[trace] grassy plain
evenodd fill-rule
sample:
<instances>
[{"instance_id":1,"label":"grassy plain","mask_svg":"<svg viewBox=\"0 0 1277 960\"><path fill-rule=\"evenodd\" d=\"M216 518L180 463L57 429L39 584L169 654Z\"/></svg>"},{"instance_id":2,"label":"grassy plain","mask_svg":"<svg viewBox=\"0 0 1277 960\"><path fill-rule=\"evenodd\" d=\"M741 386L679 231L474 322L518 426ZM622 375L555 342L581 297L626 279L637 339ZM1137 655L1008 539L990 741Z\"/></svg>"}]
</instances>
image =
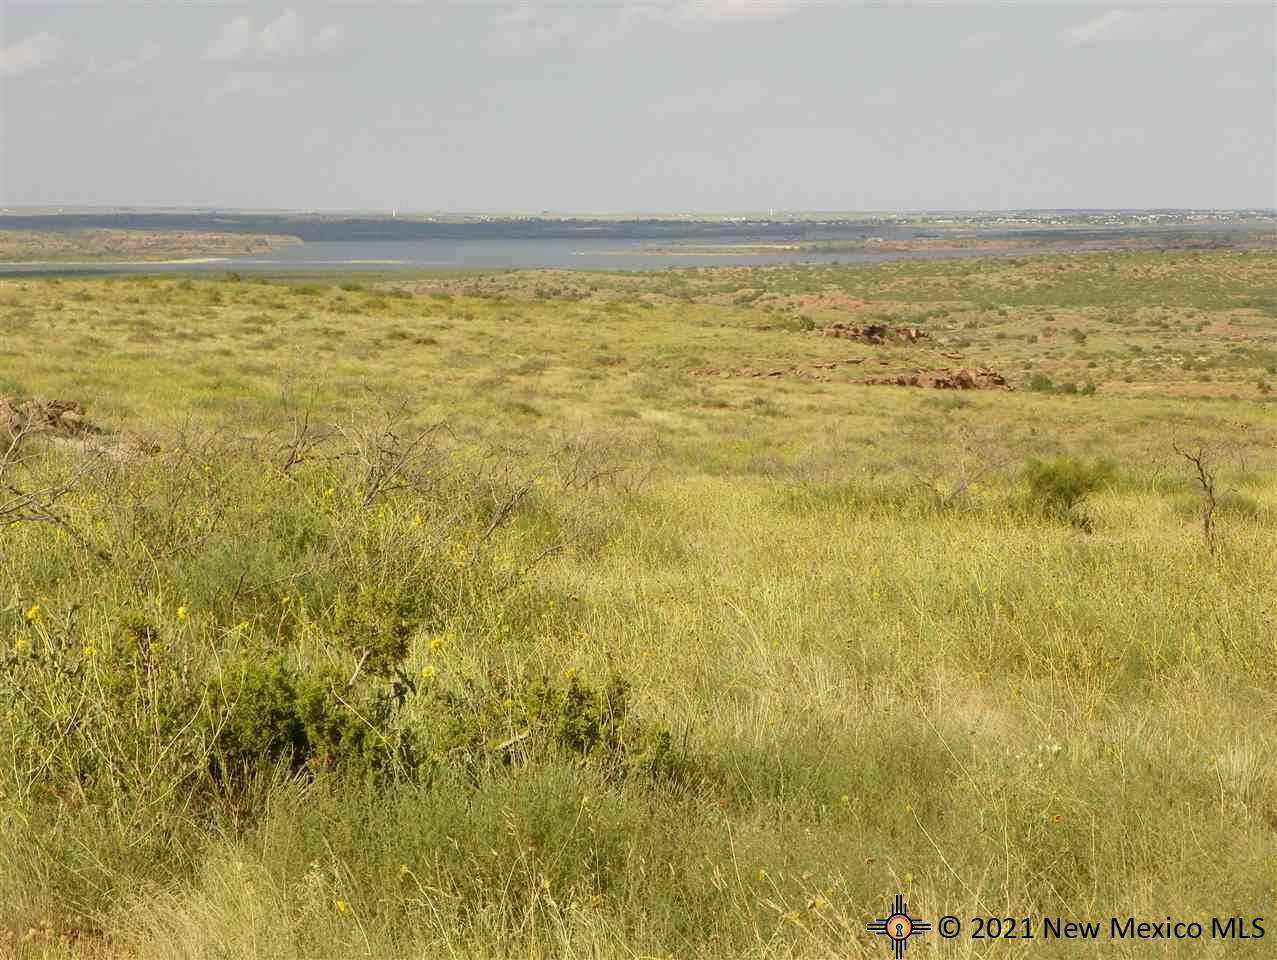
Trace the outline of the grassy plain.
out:
<instances>
[{"instance_id":1,"label":"grassy plain","mask_svg":"<svg viewBox=\"0 0 1277 960\"><path fill-rule=\"evenodd\" d=\"M1059 943L926 938L912 949L943 957L1266 957L1277 918L1277 625L1277 255L1232 251L1135 253L624 274L497 272L290 279L140 277L0 280L0 395L81 399L100 435L30 437L3 482L45 496L48 516L0 528L0 950L24 957L810 957L887 955L864 928L898 891L925 917L1150 918L1270 917L1265 941ZM868 373L976 363L1000 369L1017 390L964 392L856 385ZM1116 478L1069 507L1034 498L1026 462L1111 459ZM921 346L873 346L817 335L833 321L920 324L932 334ZM1177 444L1217 472L1213 548L1203 533L1203 491Z\"/></svg>"}]
</instances>

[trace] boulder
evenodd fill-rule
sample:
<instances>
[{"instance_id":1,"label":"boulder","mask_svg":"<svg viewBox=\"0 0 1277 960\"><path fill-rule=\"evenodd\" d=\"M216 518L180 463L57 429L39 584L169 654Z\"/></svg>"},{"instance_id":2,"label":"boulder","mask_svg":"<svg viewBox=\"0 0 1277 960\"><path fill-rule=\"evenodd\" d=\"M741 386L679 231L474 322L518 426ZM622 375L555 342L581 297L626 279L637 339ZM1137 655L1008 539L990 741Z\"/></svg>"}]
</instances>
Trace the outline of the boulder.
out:
<instances>
[{"instance_id":1,"label":"boulder","mask_svg":"<svg viewBox=\"0 0 1277 960\"><path fill-rule=\"evenodd\" d=\"M98 432L97 428L86 418L84 406L77 401L61 400L44 400L33 398L0 397L0 430L13 434L23 430L35 432L54 432L66 435L76 435Z\"/></svg>"}]
</instances>

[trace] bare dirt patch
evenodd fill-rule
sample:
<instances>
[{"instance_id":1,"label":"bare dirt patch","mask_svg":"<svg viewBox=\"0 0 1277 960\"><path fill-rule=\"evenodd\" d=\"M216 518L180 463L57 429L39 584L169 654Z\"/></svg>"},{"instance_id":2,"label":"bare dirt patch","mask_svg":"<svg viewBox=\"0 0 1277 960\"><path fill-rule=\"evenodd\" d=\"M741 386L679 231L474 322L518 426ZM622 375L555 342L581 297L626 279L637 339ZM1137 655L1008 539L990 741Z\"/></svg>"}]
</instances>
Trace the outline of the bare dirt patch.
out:
<instances>
[{"instance_id":1,"label":"bare dirt patch","mask_svg":"<svg viewBox=\"0 0 1277 960\"><path fill-rule=\"evenodd\" d=\"M1246 341L1255 338L1257 331L1252 328L1236 324L1227 319L1213 322L1200 331L1196 332L1195 336L1233 341Z\"/></svg>"}]
</instances>

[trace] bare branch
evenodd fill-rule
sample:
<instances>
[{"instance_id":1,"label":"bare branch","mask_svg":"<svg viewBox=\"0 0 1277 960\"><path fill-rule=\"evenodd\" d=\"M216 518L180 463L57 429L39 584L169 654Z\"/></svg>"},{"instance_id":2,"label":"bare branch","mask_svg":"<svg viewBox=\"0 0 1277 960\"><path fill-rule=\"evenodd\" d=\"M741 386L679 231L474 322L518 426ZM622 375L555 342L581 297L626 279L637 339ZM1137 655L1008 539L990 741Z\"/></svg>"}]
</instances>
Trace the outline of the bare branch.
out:
<instances>
[{"instance_id":1,"label":"bare branch","mask_svg":"<svg viewBox=\"0 0 1277 960\"><path fill-rule=\"evenodd\" d=\"M1202 490L1204 503L1203 508L1203 535L1210 554L1214 556L1216 552L1216 539L1215 514L1218 505L1216 494L1216 473L1210 469L1207 453L1202 446L1198 445L1196 452L1191 452L1180 447L1176 440L1172 444L1174 451L1184 458L1195 469L1197 481Z\"/></svg>"},{"instance_id":2,"label":"bare branch","mask_svg":"<svg viewBox=\"0 0 1277 960\"><path fill-rule=\"evenodd\" d=\"M390 406L384 407L381 416L372 422L355 423L337 430L350 447L349 455L359 463L363 474L361 506L366 509L378 499L391 491L426 483L419 469L435 448L434 441L438 434L446 429L446 425L440 422L406 436L401 436L409 416L409 401L405 398Z\"/></svg>"},{"instance_id":3,"label":"bare branch","mask_svg":"<svg viewBox=\"0 0 1277 960\"><path fill-rule=\"evenodd\" d=\"M68 494L101 456L101 451L86 459L69 475L43 488L30 489L20 486L15 478L19 467L27 463L24 448L31 435L39 431L31 419L20 423L15 431L10 433L8 442L0 456L0 489L9 495L7 500L0 500L0 526L11 526L21 523L44 523L56 526L76 542L102 559L110 559L109 554L96 548L56 509L59 500Z\"/></svg>"},{"instance_id":4,"label":"bare branch","mask_svg":"<svg viewBox=\"0 0 1277 960\"><path fill-rule=\"evenodd\" d=\"M527 480L515 488L511 493L498 503L493 517L485 531L478 541L479 544L485 543L500 526L507 520L514 510L533 488L535 481Z\"/></svg>"},{"instance_id":5,"label":"bare branch","mask_svg":"<svg viewBox=\"0 0 1277 960\"><path fill-rule=\"evenodd\" d=\"M290 419L291 435L280 448L280 462L277 470L287 478L290 470L299 464L315 458L317 451L330 440L336 431L330 428L318 428L312 422L312 414L318 402L319 383L312 385L311 391L300 411L293 413Z\"/></svg>"}]
</instances>

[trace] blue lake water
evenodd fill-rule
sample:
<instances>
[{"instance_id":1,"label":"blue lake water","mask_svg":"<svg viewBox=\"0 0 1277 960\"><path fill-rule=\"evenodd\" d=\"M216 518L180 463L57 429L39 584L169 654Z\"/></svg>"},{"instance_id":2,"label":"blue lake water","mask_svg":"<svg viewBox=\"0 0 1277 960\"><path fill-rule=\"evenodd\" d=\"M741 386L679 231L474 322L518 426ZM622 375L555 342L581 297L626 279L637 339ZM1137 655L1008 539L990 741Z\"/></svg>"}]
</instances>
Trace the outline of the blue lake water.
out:
<instances>
[{"instance_id":1,"label":"blue lake water","mask_svg":"<svg viewBox=\"0 0 1277 960\"><path fill-rule=\"evenodd\" d=\"M653 247L652 241L628 241L611 238L583 239L482 239L462 240L311 242L277 251L266 257L232 258L223 265L263 268L313 268L364 267L384 269L389 266L424 267L497 267L602 270L637 270L695 266L746 265L807 262L850 262L895 259L907 256L954 256L950 254L846 253L778 252L774 254L643 252Z\"/></svg>"},{"instance_id":2,"label":"blue lake water","mask_svg":"<svg viewBox=\"0 0 1277 960\"><path fill-rule=\"evenodd\" d=\"M454 224L381 220L312 220L281 217L133 217L89 216L62 218L5 218L0 224L19 229L50 229L45 220L55 220L65 228L102 227L284 233L310 239L263 255L220 258L201 263L0 264L0 275L137 271L226 271L291 273L335 271L449 268L546 268L623 271L705 266L867 262L885 260L970 258L994 255L1030 255L1035 251L1022 245L1025 239L1049 241L1049 253L1083 249L1099 240L1134 238L1182 241L1190 235L1199 243L1229 242L1229 233L1245 234L1238 225L1219 223L1155 227L1087 226L1020 231L930 231L918 224L840 222L731 224L699 223L510 221ZM980 235L995 245L1005 239L1005 249L937 250L898 252L828 252L781 250L742 255L732 252L732 245L842 241L880 243L886 248L900 241L948 235L958 237Z\"/></svg>"},{"instance_id":3,"label":"blue lake water","mask_svg":"<svg viewBox=\"0 0 1277 960\"><path fill-rule=\"evenodd\" d=\"M0 265L0 275L24 275L46 273L216 271L257 272L304 272L446 268L545 268L625 271L704 266L858 262L906 259L928 259L978 256L1025 251L829 253L779 251L773 254L642 252L653 247L653 241L610 238L568 238L518 239L485 237L468 239L314 241L287 247L264 255L220 258L203 263L61 264L26 264Z\"/></svg>"}]
</instances>

